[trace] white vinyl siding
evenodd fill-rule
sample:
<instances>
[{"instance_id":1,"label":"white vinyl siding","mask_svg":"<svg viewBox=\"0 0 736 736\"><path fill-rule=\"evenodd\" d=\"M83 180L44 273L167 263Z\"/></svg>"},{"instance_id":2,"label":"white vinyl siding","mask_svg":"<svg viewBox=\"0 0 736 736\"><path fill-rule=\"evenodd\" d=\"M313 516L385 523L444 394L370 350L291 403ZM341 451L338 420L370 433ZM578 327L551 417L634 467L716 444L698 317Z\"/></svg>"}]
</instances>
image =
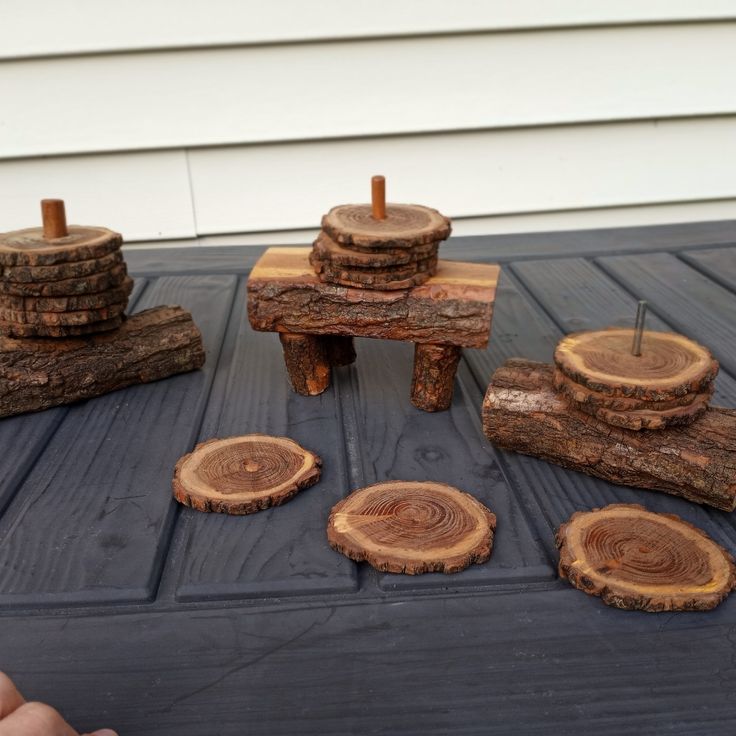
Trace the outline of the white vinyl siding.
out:
<instances>
[{"instance_id":1,"label":"white vinyl siding","mask_svg":"<svg viewBox=\"0 0 736 736\"><path fill-rule=\"evenodd\" d=\"M552 2L532 1L358 3L282 0L266 3L225 1L122 3L0 0L4 37L0 49L0 231L27 226L38 220L38 198L65 197L70 221L105 225L122 231L128 242L289 242L310 236L324 211L335 203L367 200L371 173L387 175L389 200L427 203L456 219L455 233L501 232L736 218L736 83L736 2Z\"/></svg>"}]
</instances>

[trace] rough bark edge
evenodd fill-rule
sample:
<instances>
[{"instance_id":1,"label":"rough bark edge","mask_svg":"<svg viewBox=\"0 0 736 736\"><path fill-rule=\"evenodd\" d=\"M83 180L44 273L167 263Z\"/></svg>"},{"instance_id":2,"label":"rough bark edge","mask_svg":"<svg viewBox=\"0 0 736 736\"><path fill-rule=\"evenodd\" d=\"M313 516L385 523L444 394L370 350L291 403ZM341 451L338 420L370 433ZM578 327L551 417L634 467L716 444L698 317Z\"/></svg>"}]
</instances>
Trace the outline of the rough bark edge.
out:
<instances>
[{"instance_id":1,"label":"rough bark edge","mask_svg":"<svg viewBox=\"0 0 736 736\"><path fill-rule=\"evenodd\" d=\"M0 234L0 266L48 266L99 258L121 248L123 240L121 234L102 227L71 225L68 229L70 235L47 242L43 237L43 228L32 228ZM38 238L38 248L25 249L6 244L11 238L25 236L32 240ZM98 235L85 234L97 231Z\"/></svg>"},{"instance_id":2,"label":"rough bark edge","mask_svg":"<svg viewBox=\"0 0 736 736\"><path fill-rule=\"evenodd\" d=\"M76 278L63 279L56 281L17 283L0 279L0 294L6 294L18 297L47 298L62 297L69 297L100 292L112 288L119 287L125 280L127 276L127 267L124 261L108 270Z\"/></svg>"},{"instance_id":3,"label":"rough bark edge","mask_svg":"<svg viewBox=\"0 0 736 736\"><path fill-rule=\"evenodd\" d=\"M313 244L312 251L319 260L330 262L337 267L350 267L392 268L406 265L427 258L436 256L441 242L435 242L412 247L411 249L379 248L370 251L364 250L356 250L333 240L326 232L320 232Z\"/></svg>"},{"instance_id":4,"label":"rough bark edge","mask_svg":"<svg viewBox=\"0 0 736 736\"><path fill-rule=\"evenodd\" d=\"M639 504L610 504L604 507L595 508L588 511L579 511L574 513L567 522L563 523L558 529L555 536L556 545L560 551L558 570L560 577L567 580L575 587L592 596L600 597L605 604L620 609L650 612L675 611L705 611L713 609L723 601L736 586L736 567L733 556L701 529L674 514L658 514L676 521L693 530L713 544L723 555L730 570L729 580L724 589L712 594L705 599L694 599L681 605L669 606L665 603L653 603L651 598L640 596L629 596L619 594L606 585L600 585L576 569L571 554L567 548L565 535L567 530L576 519L587 514L614 508L627 508L643 511L649 510Z\"/></svg>"},{"instance_id":5,"label":"rough bark edge","mask_svg":"<svg viewBox=\"0 0 736 736\"><path fill-rule=\"evenodd\" d=\"M311 456L313 464L302 476L294 479L294 484L270 495L251 500L230 501L200 496L194 493L190 493L179 481L179 474L185 462L195 453L208 445L219 441L225 438L212 438L197 444L191 452L182 456L176 463L172 483L173 496L177 501L198 511L210 513L223 513L231 515L246 515L270 508L282 505L292 498L300 491L310 487L318 482L321 476L322 458L311 451L307 450L290 438L282 437L277 439L287 439L300 447L306 456Z\"/></svg>"},{"instance_id":6,"label":"rough bark edge","mask_svg":"<svg viewBox=\"0 0 736 736\"><path fill-rule=\"evenodd\" d=\"M285 364L290 384L294 391L304 396L313 396L321 394L329 387L331 380L331 366L329 356L324 342L320 337L303 334L280 332L279 337L282 345Z\"/></svg>"},{"instance_id":7,"label":"rough bark edge","mask_svg":"<svg viewBox=\"0 0 736 736\"><path fill-rule=\"evenodd\" d=\"M28 266L24 265L12 266L0 266L0 274L3 280L16 283L54 282L63 280L81 278L108 271L123 263L122 251L118 250L101 257L78 261L60 263L55 265L41 266Z\"/></svg>"},{"instance_id":8,"label":"rough bark edge","mask_svg":"<svg viewBox=\"0 0 736 736\"><path fill-rule=\"evenodd\" d=\"M411 402L415 407L428 412L444 411L450 407L453 395L456 372L462 352L460 347L449 345L416 344L413 367L411 390Z\"/></svg>"},{"instance_id":9,"label":"rough bark edge","mask_svg":"<svg viewBox=\"0 0 736 736\"><path fill-rule=\"evenodd\" d=\"M434 560L397 562L395 557L384 555L351 545L350 540L344 539L342 534L336 531L334 525L335 515L339 513L350 497L349 495L334 505L330 512L327 525L327 537L330 548L356 562L365 562L380 571L401 574L416 575L435 572L436 573L453 574L461 571L473 564L484 564L491 556L497 521L496 515L483 504L470 494L447 484L432 481L432 483L450 488L457 493L470 498L480 509L488 525L488 534L483 536L477 547L459 555L444 559ZM384 486L385 481L356 489L353 493L377 486ZM400 483L403 481L388 481L394 483Z\"/></svg>"},{"instance_id":10,"label":"rough bark edge","mask_svg":"<svg viewBox=\"0 0 736 736\"><path fill-rule=\"evenodd\" d=\"M343 223L338 221L338 210L350 207L364 207L370 210L370 205L339 205L333 208L322 218L321 227L336 242L358 249L372 250L380 247L395 248L410 248L436 241L442 241L449 237L451 230L451 221L436 209L414 204L388 204L387 209L387 222L390 218L392 209L403 207L415 208L426 211L435 224L431 224L419 231L402 233L390 232L384 234L379 231L369 234L351 232Z\"/></svg>"},{"instance_id":11,"label":"rough bark edge","mask_svg":"<svg viewBox=\"0 0 736 736\"><path fill-rule=\"evenodd\" d=\"M55 313L96 309L127 301L135 284L131 277L125 276L120 286L110 288L97 292L67 296L45 297L11 295L0 293L0 307L4 310L12 310L20 312L50 312Z\"/></svg>"}]
</instances>

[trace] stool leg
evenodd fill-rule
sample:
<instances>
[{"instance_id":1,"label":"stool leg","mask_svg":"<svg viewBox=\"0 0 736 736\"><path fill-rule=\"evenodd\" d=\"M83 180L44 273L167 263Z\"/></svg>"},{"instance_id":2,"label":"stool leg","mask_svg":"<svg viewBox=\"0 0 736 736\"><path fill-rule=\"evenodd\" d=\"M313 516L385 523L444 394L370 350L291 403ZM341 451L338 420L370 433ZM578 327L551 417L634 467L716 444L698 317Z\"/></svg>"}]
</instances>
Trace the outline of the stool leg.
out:
<instances>
[{"instance_id":1,"label":"stool leg","mask_svg":"<svg viewBox=\"0 0 736 736\"><path fill-rule=\"evenodd\" d=\"M454 380L461 353L461 348L449 345L421 344L416 344L413 371L413 376L411 392L411 401L417 407L425 411L442 411L448 409L451 403L454 385Z\"/></svg>"},{"instance_id":2,"label":"stool leg","mask_svg":"<svg viewBox=\"0 0 736 736\"><path fill-rule=\"evenodd\" d=\"M356 359L356 355L353 342L353 338L349 336L326 336L321 338L324 344L328 359L329 365L336 367L351 365Z\"/></svg>"},{"instance_id":3,"label":"stool leg","mask_svg":"<svg viewBox=\"0 0 736 736\"><path fill-rule=\"evenodd\" d=\"M279 335L283 349L286 367L292 388L299 394L310 396L319 394L326 390L330 383L331 372L326 349L322 339L314 336L281 332Z\"/></svg>"}]
</instances>

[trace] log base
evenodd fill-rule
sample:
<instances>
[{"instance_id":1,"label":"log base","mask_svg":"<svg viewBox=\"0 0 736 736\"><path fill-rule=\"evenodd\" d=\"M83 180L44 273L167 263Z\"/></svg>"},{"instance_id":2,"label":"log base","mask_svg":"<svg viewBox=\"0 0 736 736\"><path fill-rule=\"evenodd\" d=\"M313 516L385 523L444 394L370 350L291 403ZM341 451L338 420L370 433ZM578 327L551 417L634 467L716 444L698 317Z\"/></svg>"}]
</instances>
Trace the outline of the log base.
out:
<instances>
[{"instance_id":1,"label":"log base","mask_svg":"<svg viewBox=\"0 0 736 736\"><path fill-rule=\"evenodd\" d=\"M0 337L0 417L41 410L99 396L128 386L155 381L180 373L196 370L204 364L205 358L201 335L190 314L178 306L161 306L132 315L116 330L84 337L55 339L41 338L19 339Z\"/></svg>"},{"instance_id":2,"label":"log base","mask_svg":"<svg viewBox=\"0 0 736 736\"><path fill-rule=\"evenodd\" d=\"M483 403L483 429L488 439L499 447L544 459L567 468L602 478L610 482L662 491L726 511L736 509L736 480L732 471L736 464L736 410L709 406L701 417L687 426L638 431L614 427L581 411L556 391L553 385L553 366L528 360L510 359L494 373Z\"/></svg>"}]
</instances>

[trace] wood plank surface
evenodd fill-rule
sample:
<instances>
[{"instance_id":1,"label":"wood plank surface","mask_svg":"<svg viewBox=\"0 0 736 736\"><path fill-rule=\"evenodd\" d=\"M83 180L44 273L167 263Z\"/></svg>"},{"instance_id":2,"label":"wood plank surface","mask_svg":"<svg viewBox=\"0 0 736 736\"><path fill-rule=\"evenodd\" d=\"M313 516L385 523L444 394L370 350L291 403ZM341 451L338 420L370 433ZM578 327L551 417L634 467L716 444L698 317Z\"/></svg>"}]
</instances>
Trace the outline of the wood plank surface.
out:
<instances>
[{"instance_id":1,"label":"wood plank surface","mask_svg":"<svg viewBox=\"0 0 736 736\"><path fill-rule=\"evenodd\" d=\"M697 270L730 291L736 291L736 249L730 248L720 248L718 249L707 249L690 252L686 251L680 254L680 258Z\"/></svg>"},{"instance_id":2,"label":"wood plank surface","mask_svg":"<svg viewBox=\"0 0 736 736\"><path fill-rule=\"evenodd\" d=\"M89 730L104 723L114 725L121 734L199 736L203 734L265 736L344 736L348 734L407 734L411 736L545 734L618 736L623 733L731 736L736 719L731 662L736 653L733 629L736 600L733 596L712 612L657 615L617 610L562 584L554 590L464 595L441 593L367 600L358 605L285 602L259 608L143 611L125 615L4 617L3 665L26 692L56 705L81 729Z\"/></svg>"},{"instance_id":3,"label":"wood plank surface","mask_svg":"<svg viewBox=\"0 0 736 736\"><path fill-rule=\"evenodd\" d=\"M554 576L548 558L536 539L524 513L491 453L483 445L478 416L480 401L476 386L461 365L451 408L447 411L429 414L413 407L408 400L413 354L410 344L362 339L356 342L357 361L347 372L339 391L344 394L346 432L353 438L353 453L357 466L350 490L384 480L429 480L447 483L473 495L497 514L498 522L491 560L453 575L427 574L415 577L392 574L380 575L380 587L394 590L546 580Z\"/></svg>"},{"instance_id":4,"label":"wood plank surface","mask_svg":"<svg viewBox=\"0 0 736 736\"><path fill-rule=\"evenodd\" d=\"M357 588L354 563L332 552L326 541L326 522L331 506L344 495L348 486L340 401L333 388L317 397L304 397L293 392L289 386L277 335L255 332L248 323L245 307L245 283L239 290L198 441L250 433L259 433L290 437L322 458L323 466L321 480L283 505L243 517L204 513L181 508L168 567L177 600L280 596L292 594L350 592Z\"/></svg>"},{"instance_id":5,"label":"wood plank surface","mask_svg":"<svg viewBox=\"0 0 736 736\"><path fill-rule=\"evenodd\" d=\"M36 462L0 521L0 605L36 605L147 600L154 595L173 520L174 503L171 497L170 481L175 460L192 446L204 411L235 286L235 278L226 276L163 278L151 285L136 305L137 310L172 301L190 310L202 332L208 360L203 370L115 393L71 407L40 458Z\"/></svg>"}]
</instances>

